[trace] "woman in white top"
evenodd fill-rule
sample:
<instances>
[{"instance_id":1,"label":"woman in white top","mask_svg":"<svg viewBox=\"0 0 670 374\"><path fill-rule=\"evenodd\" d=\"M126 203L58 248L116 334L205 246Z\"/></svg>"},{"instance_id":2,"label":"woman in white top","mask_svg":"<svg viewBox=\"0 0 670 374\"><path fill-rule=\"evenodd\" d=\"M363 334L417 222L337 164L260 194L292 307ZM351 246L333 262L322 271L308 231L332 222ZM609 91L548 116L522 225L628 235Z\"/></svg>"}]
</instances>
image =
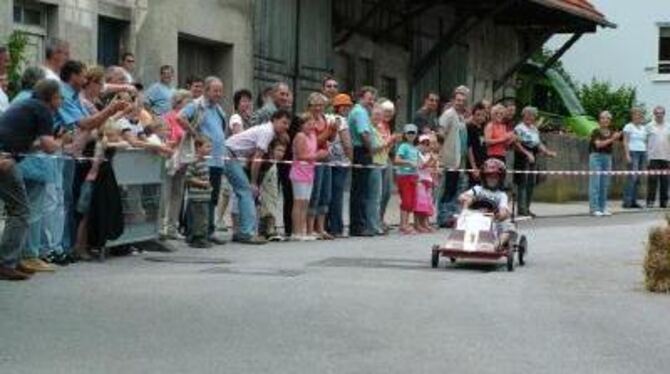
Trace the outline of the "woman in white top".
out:
<instances>
[{"instance_id":1,"label":"woman in white top","mask_svg":"<svg viewBox=\"0 0 670 374\"><path fill-rule=\"evenodd\" d=\"M647 150L647 130L644 124L644 113L642 109L636 107L631 110L631 123L627 124L623 129L624 139L624 147L626 160L629 171L637 171L644 170L646 162ZM637 203L638 188L640 183L640 175L629 175L625 186L624 193L623 208L633 208L638 209L643 207Z\"/></svg>"}]
</instances>

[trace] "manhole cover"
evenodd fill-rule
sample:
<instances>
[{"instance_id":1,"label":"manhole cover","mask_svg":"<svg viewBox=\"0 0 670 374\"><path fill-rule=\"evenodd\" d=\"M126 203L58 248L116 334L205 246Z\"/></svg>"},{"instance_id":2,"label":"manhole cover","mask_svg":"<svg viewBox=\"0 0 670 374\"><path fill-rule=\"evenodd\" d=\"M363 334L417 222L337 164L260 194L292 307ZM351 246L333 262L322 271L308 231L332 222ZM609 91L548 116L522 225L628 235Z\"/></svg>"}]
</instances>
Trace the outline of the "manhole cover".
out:
<instances>
[{"instance_id":1,"label":"manhole cover","mask_svg":"<svg viewBox=\"0 0 670 374\"><path fill-rule=\"evenodd\" d=\"M208 269L201 271L205 273L220 274L251 275L260 276L283 277L292 278L304 274L304 270L290 269L276 269L254 268L241 268L217 267L215 268Z\"/></svg>"},{"instance_id":2,"label":"manhole cover","mask_svg":"<svg viewBox=\"0 0 670 374\"><path fill-rule=\"evenodd\" d=\"M223 258L210 257L194 256L151 256L145 258L145 261L183 264L228 264L232 263L231 261Z\"/></svg>"}]
</instances>

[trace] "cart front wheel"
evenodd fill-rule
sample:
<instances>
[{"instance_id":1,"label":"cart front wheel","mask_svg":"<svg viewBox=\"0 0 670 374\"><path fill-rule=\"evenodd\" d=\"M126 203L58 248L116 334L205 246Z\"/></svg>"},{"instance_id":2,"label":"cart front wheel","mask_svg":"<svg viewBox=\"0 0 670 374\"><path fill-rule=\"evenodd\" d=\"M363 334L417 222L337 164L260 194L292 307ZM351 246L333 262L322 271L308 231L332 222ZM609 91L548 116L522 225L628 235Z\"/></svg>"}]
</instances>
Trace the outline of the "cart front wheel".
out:
<instances>
[{"instance_id":1,"label":"cart front wheel","mask_svg":"<svg viewBox=\"0 0 670 374\"><path fill-rule=\"evenodd\" d=\"M519 265L524 267L525 263L525 258L526 260L528 246L527 239L524 235L520 239L518 247L518 253Z\"/></svg>"},{"instance_id":2,"label":"cart front wheel","mask_svg":"<svg viewBox=\"0 0 670 374\"><path fill-rule=\"evenodd\" d=\"M508 272L513 272L514 270L514 253L513 251L509 251L507 255L507 268Z\"/></svg>"},{"instance_id":3,"label":"cart front wheel","mask_svg":"<svg viewBox=\"0 0 670 374\"><path fill-rule=\"evenodd\" d=\"M439 253L438 248L434 247L433 247L431 259L431 264L432 268L437 268L439 265Z\"/></svg>"},{"instance_id":4,"label":"cart front wheel","mask_svg":"<svg viewBox=\"0 0 670 374\"><path fill-rule=\"evenodd\" d=\"M452 258L451 256L450 261L452 264L455 263L456 263L457 259L453 257Z\"/></svg>"}]
</instances>

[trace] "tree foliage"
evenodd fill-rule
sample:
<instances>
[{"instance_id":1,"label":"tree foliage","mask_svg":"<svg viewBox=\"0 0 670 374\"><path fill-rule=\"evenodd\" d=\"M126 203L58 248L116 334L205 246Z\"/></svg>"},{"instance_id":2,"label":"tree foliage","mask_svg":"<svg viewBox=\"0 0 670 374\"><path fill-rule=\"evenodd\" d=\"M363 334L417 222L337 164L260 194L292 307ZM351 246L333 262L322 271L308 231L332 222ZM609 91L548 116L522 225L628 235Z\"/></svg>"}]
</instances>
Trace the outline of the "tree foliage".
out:
<instances>
[{"instance_id":1,"label":"tree foliage","mask_svg":"<svg viewBox=\"0 0 670 374\"><path fill-rule=\"evenodd\" d=\"M28 37L22 31L14 31L10 36L7 43L7 48L10 55L10 59L7 72L9 83L9 95L12 96L16 94L20 89L21 72L28 61L26 55L26 48L28 44Z\"/></svg>"},{"instance_id":2,"label":"tree foliage","mask_svg":"<svg viewBox=\"0 0 670 374\"><path fill-rule=\"evenodd\" d=\"M613 116L613 126L616 128L622 128L630 119L630 111L634 106L638 106L636 90L634 87L625 85L617 87L606 81L599 81L594 78L589 84L583 84L578 91L579 98L587 114L595 118L598 118L599 113L607 109Z\"/></svg>"}]
</instances>

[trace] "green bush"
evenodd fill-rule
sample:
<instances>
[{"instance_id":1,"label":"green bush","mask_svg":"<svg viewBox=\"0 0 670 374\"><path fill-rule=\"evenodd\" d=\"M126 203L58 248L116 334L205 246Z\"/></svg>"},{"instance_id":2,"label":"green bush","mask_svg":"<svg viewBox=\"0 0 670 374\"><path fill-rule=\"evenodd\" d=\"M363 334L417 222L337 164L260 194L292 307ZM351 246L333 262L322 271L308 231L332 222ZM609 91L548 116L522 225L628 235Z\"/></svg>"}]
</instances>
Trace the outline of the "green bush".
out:
<instances>
[{"instance_id":1,"label":"green bush","mask_svg":"<svg viewBox=\"0 0 670 374\"><path fill-rule=\"evenodd\" d=\"M599 113L605 110L610 111L613 117L613 126L616 128L621 128L630 121L630 109L638 104L637 99L636 89L631 86L624 85L616 88L609 82L593 79L590 84L585 84L580 87L578 94L580 100L587 114L595 118L598 118Z\"/></svg>"},{"instance_id":2,"label":"green bush","mask_svg":"<svg viewBox=\"0 0 670 374\"><path fill-rule=\"evenodd\" d=\"M7 47L9 51L10 57L7 74L8 74L9 86L9 96L12 97L20 90L20 83L22 71L28 61L26 57L26 49L28 42L28 37L22 32L18 31L14 31L10 36L7 43Z\"/></svg>"}]
</instances>

